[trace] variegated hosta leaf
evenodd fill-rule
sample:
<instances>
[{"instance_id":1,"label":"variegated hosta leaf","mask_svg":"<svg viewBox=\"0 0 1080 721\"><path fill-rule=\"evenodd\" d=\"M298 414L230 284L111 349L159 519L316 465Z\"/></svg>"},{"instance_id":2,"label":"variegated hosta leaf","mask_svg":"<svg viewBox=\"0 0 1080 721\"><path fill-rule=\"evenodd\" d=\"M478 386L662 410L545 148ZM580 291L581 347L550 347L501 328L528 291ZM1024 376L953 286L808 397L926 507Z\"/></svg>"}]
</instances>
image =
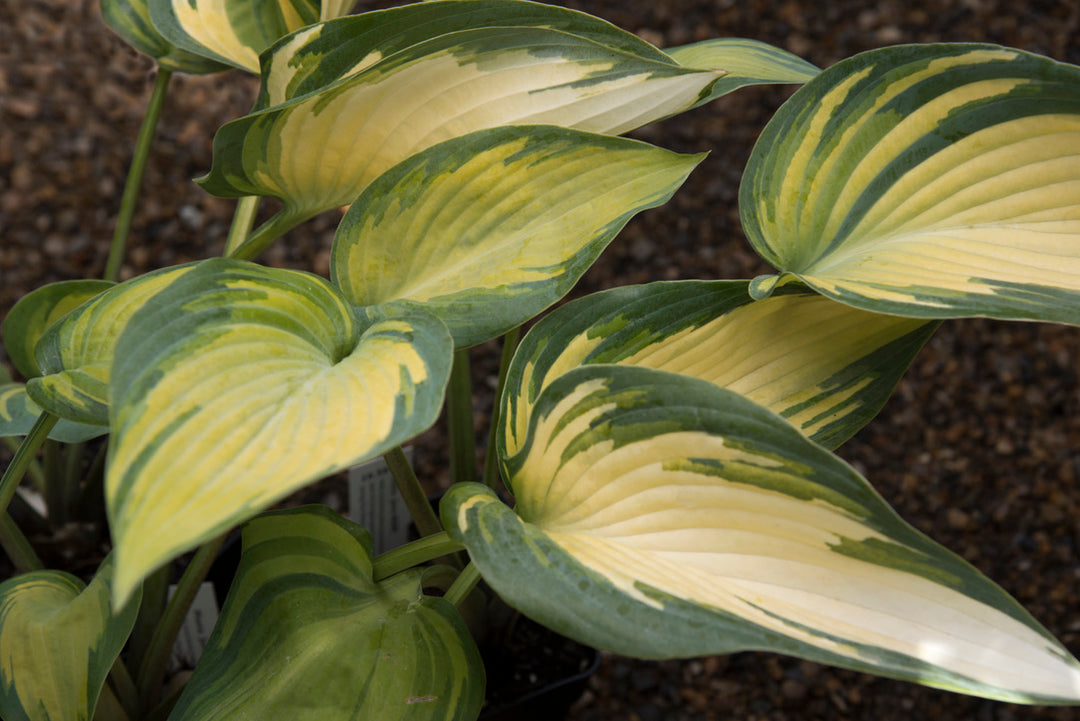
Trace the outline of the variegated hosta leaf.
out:
<instances>
[{"instance_id":1,"label":"variegated hosta leaf","mask_svg":"<svg viewBox=\"0 0 1080 721\"><path fill-rule=\"evenodd\" d=\"M4 347L17 370L27 379L42 375L34 355L35 346L47 329L70 311L113 286L112 282L100 280L71 280L52 283L33 290L18 301L4 319L2 333Z\"/></svg>"},{"instance_id":2,"label":"variegated hosta leaf","mask_svg":"<svg viewBox=\"0 0 1080 721\"><path fill-rule=\"evenodd\" d=\"M205 190L219 196L272 195L285 202L285 215L300 220L330 208L352 202L373 180L399 162L436 143L476 130L507 124L549 123L615 134L669 114L692 102L723 73L712 71L686 71L675 65L623 55L586 39L547 29L490 27L452 33L406 49L321 92L241 118L222 127L215 138L212 172L200 181Z\"/></svg>"},{"instance_id":3,"label":"variegated hosta leaf","mask_svg":"<svg viewBox=\"0 0 1080 721\"><path fill-rule=\"evenodd\" d=\"M946 44L889 48L867 52L831 67L794 95L769 124L755 147L739 194L743 221L753 245L770 263L832 297L872 311L933 318L973 316L1080 323L1080 75L1080 68L1028 53L990 45ZM754 289L758 297L767 293L772 282L762 279Z\"/></svg>"},{"instance_id":4,"label":"variegated hosta leaf","mask_svg":"<svg viewBox=\"0 0 1080 721\"><path fill-rule=\"evenodd\" d=\"M920 348L938 324L859 311L802 289L788 287L763 301L752 301L747 292L747 281L678 281L617 288L574 301L549 314L526 335L509 370L503 400L501 442L511 455L526 443L532 406L545 387L565 372L586 364L615 364L641 366L693 376L730 389L779 414L816 442L834 449L868 422L879 410Z\"/></svg>"},{"instance_id":5,"label":"variegated hosta leaf","mask_svg":"<svg viewBox=\"0 0 1080 721\"><path fill-rule=\"evenodd\" d=\"M397 165L365 190L347 212L336 234L330 273L353 305L371 305L396 300L419 301L447 323L459 348L491 339L524 322L564 296L634 213L666 202L703 156L680 155L640 142L549 126L514 126L480 131L437 145Z\"/></svg>"},{"instance_id":6,"label":"variegated hosta leaf","mask_svg":"<svg viewBox=\"0 0 1080 721\"><path fill-rule=\"evenodd\" d=\"M441 0L414 4L342 18L294 34L272 48L263 67L263 82L255 108L262 109L324 88L402 50L444 34L486 26L547 28L586 38L621 53L666 64L675 63L689 69L720 69L726 73L723 80L713 85L711 93L698 99L699 104L747 84L804 83L818 73L819 69L791 53L759 41L736 38L715 39L664 51L598 17L566 8L520 0Z\"/></svg>"},{"instance_id":7,"label":"variegated hosta leaf","mask_svg":"<svg viewBox=\"0 0 1080 721\"><path fill-rule=\"evenodd\" d=\"M685 68L655 48L614 27L578 13L521 2L432 2L314 26L300 31L268 52L263 66L264 88L259 111L224 126L215 137L213 167L200 182L207 191L222 196L271 195L284 201L283 224L296 223L323 210L351 202L373 180L400 161L439 142L476 130L508 124L551 124L617 135L714 98L714 87L725 70ZM359 40L341 47L342 29L359 32ZM790 74L789 82L802 82L809 76L804 69Z\"/></svg>"},{"instance_id":8,"label":"variegated hosta leaf","mask_svg":"<svg viewBox=\"0 0 1080 721\"><path fill-rule=\"evenodd\" d=\"M357 3L357 0L321 0L320 5L320 21L326 21L343 16L351 12Z\"/></svg>"},{"instance_id":9,"label":"variegated hosta leaf","mask_svg":"<svg viewBox=\"0 0 1080 721\"><path fill-rule=\"evenodd\" d=\"M719 38L664 50L667 54L686 68L722 68L728 73L712 87L711 96L717 97L748 85L804 83L810 80L820 72L819 68L791 53L761 41L743 38Z\"/></svg>"},{"instance_id":10,"label":"variegated hosta leaf","mask_svg":"<svg viewBox=\"0 0 1080 721\"><path fill-rule=\"evenodd\" d=\"M175 278L189 271L192 265L167 268L146 274L112 287L89 302L84 303L52 325L35 346L35 361L42 375L28 381L26 389L31 399L40 407L61 418L84 424L109 426L109 376L117 341L128 320L150 297Z\"/></svg>"},{"instance_id":11,"label":"variegated hosta leaf","mask_svg":"<svg viewBox=\"0 0 1080 721\"><path fill-rule=\"evenodd\" d=\"M117 598L122 600L143 576L172 557L226 530L309 482L383 452L429 427L437 417L449 371L453 343L443 323L428 313L416 310L359 321L341 294L323 279L308 273L268 268L236 260L212 259L199 263L151 299L131 320L120 339L110 381L111 416L114 441L109 450L106 484L107 507L117 554Z\"/></svg>"},{"instance_id":12,"label":"variegated hosta leaf","mask_svg":"<svg viewBox=\"0 0 1080 721\"><path fill-rule=\"evenodd\" d=\"M138 595L119 613L113 613L110 606L111 560L107 559L89 586L70 574L53 570L37 571L14 577L0 584L0 714L9 721L88 721L92 716L101 687L133 627L138 610Z\"/></svg>"},{"instance_id":13,"label":"variegated hosta leaf","mask_svg":"<svg viewBox=\"0 0 1080 721\"><path fill-rule=\"evenodd\" d=\"M403 721L472 721L478 715L484 694L484 670L478 651L460 615L448 601L422 595L423 569L413 569L376 584L372 577L371 542L367 532L325 508L315 506L265 514L248 523L243 530L243 556L223 611L193 676L169 721L260 721L285 715L292 721L348 721L354 719L391 719Z\"/></svg>"},{"instance_id":14,"label":"variegated hosta leaf","mask_svg":"<svg viewBox=\"0 0 1080 721\"><path fill-rule=\"evenodd\" d=\"M525 447L503 460L518 504L513 512L480 484L454 486L442 503L442 517L452 536L464 544L486 580L509 603L540 622L581 641L627 655L651 658L696 656L749 649L768 650L982 696L1020 702L1080 703L1080 664L1003 591L959 558L905 524L856 472L779 417L735 393L695 378L640 367L586 366L559 377L539 397Z\"/></svg>"},{"instance_id":15,"label":"variegated hosta leaf","mask_svg":"<svg viewBox=\"0 0 1080 721\"><path fill-rule=\"evenodd\" d=\"M255 73L259 72L259 54L288 33L318 21L332 18L337 13L348 11L352 3L334 0L320 4L319 0L148 0L152 23L167 40L192 53Z\"/></svg>"},{"instance_id":16,"label":"variegated hosta leaf","mask_svg":"<svg viewBox=\"0 0 1080 721\"><path fill-rule=\"evenodd\" d=\"M11 436L19 436L28 434L42 411L27 395L25 385L16 383L0 383L0 437ZM49 433L49 438L68 443L80 443L107 433L108 429L102 426L82 424L60 419Z\"/></svg>"},{"instance_id":17,"label":"variegated hosta leaf","mask_svg":"<svg viewBox=\"0 0 1080 721\"><path fill-rule=\"evenodd\" d=\"M219 72L228 69L228 66L182 50L164 39L151 23L147 0L101 0L101 9L104 20L112 29L137 50L155 59L160 66L169 70L194 74Z\"/></svg>"},{"instance_id":18,"label":"variegated hosta leaf","mask_svg":"<svg viewBox=\"0 0 1080 721\"><path fill-rule=\"evenodd\" d=\"M322 90L342 79L358 74L377 62L409 48L445 34L488 26L527 28L534 27L556 30L584 38L625 54L672 65L672 58L647 42L596 17L577 11L540 3L517 0L439 0L412 4L340 18L293 34L272 48L264 60L261 89L254 109L263 109L312 92Z\"/></svg>"}]
</instances>

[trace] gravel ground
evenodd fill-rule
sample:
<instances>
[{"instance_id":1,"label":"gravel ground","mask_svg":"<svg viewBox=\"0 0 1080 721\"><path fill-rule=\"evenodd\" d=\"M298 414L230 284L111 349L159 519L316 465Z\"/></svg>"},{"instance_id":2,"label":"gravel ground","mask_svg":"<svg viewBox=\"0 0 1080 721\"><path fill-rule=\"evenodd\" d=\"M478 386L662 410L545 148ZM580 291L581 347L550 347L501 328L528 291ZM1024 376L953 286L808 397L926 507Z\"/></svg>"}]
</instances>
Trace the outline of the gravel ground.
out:
<instances>
[{"instance_id":1,"label":"gravel ground","mask_svg":"<svg viewBox=\"0 0 1080 721\"><path fill-rule=\"evenodd\" d=\"M930 341L878 419L840 450L911 523L969 560L1012 593L1075 653L1080 653L1080 385L1077 373L1080 339L1077 329L973 320L948 323ZM1 0L0 22L0 318L23 293L48 281L101 275L131 148L152 83L153 67L107 31L90 0ZM771 655L739 655L657 663L608 657L569 717L574 721L877 719L1077 719L1075 710L1021 707L978 700ZM991 41L1080 63L1078 0L1011 2L989 0L788 2L596 0L567 3L611 20L664 47L717 36L753 37L787 48L823 67L867 48L914 41ZM751 88L637 134L644 139L682 152L712 151L672 203L634 220L574 291L574 296L615 285L678 278L743 278L766 271L742 238L735 201L739 175L757 133L790 91L780 88ZM209 169L211 135L218 125L246 111L254 98L255 82L237 71L218 76L174 78L146 179L124 276L219 253L231 216L232 203L207 196L189 181ZM265 254L265 262L327 273L330 238L336 218L332 214L307 223ZM420 469L436 487L447 482L441 467L442 429L437 427L418 442ZM494 344L476 350L478 409L490 407Z\"/></svg>"}]
</instances>

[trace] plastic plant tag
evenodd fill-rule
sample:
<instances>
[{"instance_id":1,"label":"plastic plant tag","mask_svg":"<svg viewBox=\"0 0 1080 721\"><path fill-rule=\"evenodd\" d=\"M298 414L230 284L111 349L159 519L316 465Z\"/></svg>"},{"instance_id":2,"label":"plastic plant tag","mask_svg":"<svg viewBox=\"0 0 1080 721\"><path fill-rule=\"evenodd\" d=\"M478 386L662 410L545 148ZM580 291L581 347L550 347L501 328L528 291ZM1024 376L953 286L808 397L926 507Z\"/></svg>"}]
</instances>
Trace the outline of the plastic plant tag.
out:
<instances>
[{"instance_id":1,"label":"plastic plant tag","mask_svg":"<svg viewBox=\"0 0 1080 721\"><path fill-rule=\"evenodd\" d=\"M20 496L26 503L43 517L47 517L47 508L43 496L36 491L30 488L20 486L16 488L16 494Z\"/></svg>"},{"instance_id":2,"label":"plastic plant tag","mask_svg":"<svg viewBox=\"0 0 1080 721\"><path fill-rule=\"evenodd\" d=\"M348 475L348 517L369 531L372 535L374 552L377 555L407 543L411 520L406 506L385 461L380 457L350 468ZM410 466L414 463L414 447L408 446L403 449Z\"/></svg>"},{"instance_id":3,"label":"plastic plant tag","mask_svg":"<svg viewBox=\"0 0 1080 721\"><path fill-rule=\"evenodd\" d=\"M185 618L173 647L169 664L174 668L194 669L197 664L217 622L219 614L219 609L213 584L209 582L203 582L200 586ZM168 595L170 600L178 587L174 584L169 587Z\"/></svg>"}]
</instances>

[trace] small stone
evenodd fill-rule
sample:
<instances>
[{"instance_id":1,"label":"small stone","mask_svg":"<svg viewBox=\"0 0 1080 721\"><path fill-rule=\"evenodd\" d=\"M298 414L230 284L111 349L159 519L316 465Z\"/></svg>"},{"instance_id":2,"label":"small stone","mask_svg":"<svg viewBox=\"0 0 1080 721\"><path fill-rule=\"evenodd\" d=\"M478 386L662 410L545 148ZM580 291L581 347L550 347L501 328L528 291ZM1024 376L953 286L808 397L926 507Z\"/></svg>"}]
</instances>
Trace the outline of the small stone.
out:
<instances>
[{"instance_id":1,"label":"small stone","mask_svg":"<svg viewBox=\"0 0 1080 721\"><path fill-rule=\"evenodd\" d=\"M656 244L644 237L639 237L632 242L630 250L632 257L639 262L644 262L654 255L656 251Z\"/></svg>"},{"instance_id":2,"label":"small stone","mask_svg":"<svg viewBox=\"0 0 1080 721\"><path fill-rule=\"evenodd\" d=\"M970 524L970 518L968 514L961 510L956 508L950 508L947 512L947 520L949 527L957 529L966 529Z\"/></svg>"},{"instance_id":3,"label":"small stone","mask_svg":"<svg viewBox=\"0 0 1080 721\"><path fill-rule=\"evenodd\" d=\"M331 252L327 249L321 249L316 255L313 262L313 272L324 277L328 277L330 272Z\"/></svg>"},{"instance_id":4,"label":"small stone","mask_svg":"<svg viewBox=\"0 0 1080 721\"><path fill-rule=\"evenodd\" d=\"M879 29L876 34L876 40L883 45L889 45L899 43L903 38L903 34L899 27L893 26L886 26Z\"/></svg>"},{"instance_id":5,"label":"small stone","mask_svg":"<svg viewBox=\"0 0 1080 721\"><path fill-rule=\"evenodd\" d=\"M657 673L650 669L637 670L633 672L631 678L631 682L635 689L641 691L645 691L656 687L659 681Z\"/></svg>"},{"instance_id":6,"label":"small stone","mask_svg":"<svg viewBox=\"0 0 1080 721\"><path fill-rule=\"evenodd\" d=\"M178 215L182 225L193 230L198 228L202 224L203 216L202 212L194 205L187 204L180 206L178 211Z\"/></svg>"},{"instance_id":7,"label":"small stone","mask_svg":"<svg viewBox=\"0 0 1080 721\"><path fill-rule=\"evenodd\" d=\"M62 257L68 250L68 244L63 236L55 235L50 235L45 239L43 247L46 254L55 257Z\"/></svg>"},{"instance_id":8,"label":"small stone","mask_svg":"<svg viewBox=\"0 0 1080 721\"><path fill-rule=\"evenodd\" d=\"M654 45L662 48L665 44L665 39L663 34L650 28L641 28L635 32L641 39Z\"/></svg>"},{"instance_id":9,"label":"small stone","mask_svg":"<svg viewBox=\"0 0 1080 721\"><path fill-rule=\"evenodd\" d=\"M638 715L641 721L663 721L664 716L660 709L651 704L643 704L638 710Z\"/></svg>"},{"instance_id":10,"label":"small stone","mask_svg":"<svg viewBox=\"0 0 1080 721\"><path fill-rule=\"evenodd\" d=\"M14 189L22 191L26 191L32 188L34 184L33 172L28 165L16 165L11 174L11 183Z\"/></svg>"},{"instance_id":11,"label":"small stone","mask_svg":"<svg viewBox=\"0 0 1080 721\"><path fill-rule=\"evenodd\" d=\"M41 114L41 104L37 99L24 97L13 96L9 96L5 98L5 110L11 114L20 118L27 119L35 118Z\"/></svg>"},{"instance_id":12,"label":"small stone","mask_svg":"<svg viewBox=\"0 0 1080 721\"><path fill-rule=\"evenodd\" d=\"M1040 519L1042 523L1051 524L1061 523L1067 517L1062 507L1053 503L1043 503L1040 508Z\"/></svg>"},{"instance_id":13,"label":"small stone","mask_svg":"<svg viewBox=\"0 0 1080 721\"><path fill-rule=\"evenodd\" d=\"M795 701L804 699L807 693L807 686L801 682L789 679L781 683L781 692L785 699Z\"/></svg>"}]
</instances>

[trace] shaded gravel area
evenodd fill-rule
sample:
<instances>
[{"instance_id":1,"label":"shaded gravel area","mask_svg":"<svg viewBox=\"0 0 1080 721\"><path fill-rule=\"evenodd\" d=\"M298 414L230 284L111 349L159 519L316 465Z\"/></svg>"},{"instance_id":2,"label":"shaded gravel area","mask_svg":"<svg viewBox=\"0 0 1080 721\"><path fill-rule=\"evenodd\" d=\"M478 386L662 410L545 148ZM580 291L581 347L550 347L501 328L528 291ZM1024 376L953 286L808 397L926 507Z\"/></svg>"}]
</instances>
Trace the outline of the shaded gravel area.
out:
<instances>
[{"instance_id":1,"label":"shaded gravel area","mask_svg":"<svg viewBox=\"0 0 1080 721\"><path fill-rule=\"evenodd\" d=\"M1074 652L1080 655L1080 330L1069 328L972 320L948 323L932 338L878 419L838 452L866 476L903 517L974 564L1007 589ZM153 66L108 32L90 0L0 1L0 318L26 291L52 280L101 276L129 157L153 78ZM1077 710L1023 707L978 700L777 656L750 653L685 661L641 662L608 656L570 717L573 721L895 719L1060 720L1080 718ZM823 67L854 53L888 44L922 41L987 41L1011 45L1080 64L1080 0L1009 2L993 0L786 2L596 0L566 4L600 15L664 47L719 36L753 37L787 48ZM616 285L679 278L745 278L767 271L742 238L736 203L739 176L756 136L790 89L749 88L636 134L675 151L712 153L668 206L635 218L574 291L573 296ZM189 181L209 169L211 134L220 124L247 111L254 98L254 79L234 71L213 77L174 77L147 176L124 276L221 252L233 204L206 195ZM334 213L294 230L262 257L266 263L327 273ZM441 425L418 441L419 471L436 487L446 484ZM493 342L475 350L478 415L491 406L497 347Z\"/></svg>"}]
</instances>

